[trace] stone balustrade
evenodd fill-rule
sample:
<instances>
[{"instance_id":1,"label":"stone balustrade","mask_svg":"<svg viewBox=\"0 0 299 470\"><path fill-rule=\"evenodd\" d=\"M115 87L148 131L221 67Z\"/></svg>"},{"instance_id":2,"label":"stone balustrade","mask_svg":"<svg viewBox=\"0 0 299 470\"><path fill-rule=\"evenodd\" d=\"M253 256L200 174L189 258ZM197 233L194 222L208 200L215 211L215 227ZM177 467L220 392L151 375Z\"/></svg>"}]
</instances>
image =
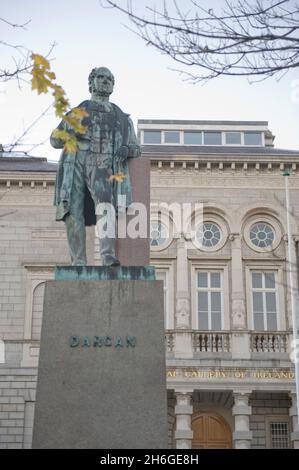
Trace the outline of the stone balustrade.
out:
<instances>
[{"instance_id":1,"label":"stone balustrade","mask_svg":"<svg viewBox=\"0 0 299 470\"><path fill-rule=\"evenodd\" d=\"M250 332L250 346L251 352L268 353L283 353L288 352L288 332L273 332L265 331L263 332Z\"/></svg>"},{"instance_id":2,"label":"stone balustrade","mask_svg":"<svg viewBox=\"0 0 299 470\"><path fill-rule=\"evenodd\" d=\"M209 331L187 330L165 330L165 345L167 353L173 353L176 348L176 343L179 335L188 335L191 339L191 346L193 353L228 353L232 352L232 332L224 331ZM249 337L250 353L287 353L289 346L289 336L288 332L265 332L245 332Z\"/></svg>"}]
</instances>

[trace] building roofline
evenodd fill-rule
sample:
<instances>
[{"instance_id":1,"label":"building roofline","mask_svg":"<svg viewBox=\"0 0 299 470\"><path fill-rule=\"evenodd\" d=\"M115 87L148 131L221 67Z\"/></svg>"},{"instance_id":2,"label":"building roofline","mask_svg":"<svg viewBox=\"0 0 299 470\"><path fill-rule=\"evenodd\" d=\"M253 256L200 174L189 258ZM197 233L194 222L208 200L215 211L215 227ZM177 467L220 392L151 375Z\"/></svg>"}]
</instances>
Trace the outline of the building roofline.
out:
<instances>
[{"instance_id":1,"label":"building roofline","mask_svg":"<svg viewBox=\"0 0 299 470\"><path fill-rule=\"evenodd\" d=\"M256 126L268 126L268 121L241 121L219 120L171 120L165 119L167 120L153 119L140 119L136 122L139 124L164 124L187 125L242 125L251 126L249 125Z\"/></svg>"}]
</instances>

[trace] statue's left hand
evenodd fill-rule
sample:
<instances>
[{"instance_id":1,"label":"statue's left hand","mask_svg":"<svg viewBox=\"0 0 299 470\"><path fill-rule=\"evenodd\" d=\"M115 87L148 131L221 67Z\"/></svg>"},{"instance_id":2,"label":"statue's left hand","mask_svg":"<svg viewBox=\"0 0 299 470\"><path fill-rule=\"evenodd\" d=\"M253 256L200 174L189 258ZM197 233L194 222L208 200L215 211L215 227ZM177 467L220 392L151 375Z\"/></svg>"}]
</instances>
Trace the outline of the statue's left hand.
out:
<instances>
[{"instance_id":1,"label":"statue's left hand","mask_svg":"<svg viewBox=\"0 0 299 470\"><path fill-rule=\"evenodd\" d=\"M121 146L120 146L116 154L116 158L121 162L126 160L128 158L129 150L127 146L123 145Z\"/></svg>"}]
</instances>

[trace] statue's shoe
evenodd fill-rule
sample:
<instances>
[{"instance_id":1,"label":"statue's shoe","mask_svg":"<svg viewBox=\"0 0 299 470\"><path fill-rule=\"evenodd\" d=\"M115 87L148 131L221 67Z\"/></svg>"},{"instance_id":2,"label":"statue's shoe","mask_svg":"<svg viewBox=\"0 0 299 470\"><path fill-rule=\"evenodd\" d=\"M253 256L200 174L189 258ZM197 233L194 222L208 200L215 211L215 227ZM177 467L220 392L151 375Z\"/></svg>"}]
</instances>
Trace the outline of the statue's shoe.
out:
<instances>
[{"instance_id":1,"label":"statue's shoe","mask_svg":"<svg viewBox=\"0 0 299 470\"><path fill-rule=\"evenodd\" d=\"M103 258L103 266L119 266L120 264L119 260L115 257L111 255L105 255Z\"/></svg>"}]
</instances>

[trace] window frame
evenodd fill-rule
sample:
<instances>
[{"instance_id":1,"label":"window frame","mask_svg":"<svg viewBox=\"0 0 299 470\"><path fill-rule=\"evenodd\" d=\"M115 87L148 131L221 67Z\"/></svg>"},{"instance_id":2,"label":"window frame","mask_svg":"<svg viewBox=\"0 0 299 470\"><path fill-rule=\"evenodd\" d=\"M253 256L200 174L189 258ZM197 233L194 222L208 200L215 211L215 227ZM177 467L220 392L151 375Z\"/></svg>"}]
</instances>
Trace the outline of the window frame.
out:
<instances>
[{"instance_id":1,"label":"window frame","mask_svg":"<svg viewBox=\"0 0 299 470\"><path fill-rule=\"evenodd\" d=\"M142 131L142 144L147 145L161 145L163 143L162 138L162 131L158 129L159 130L151 129L145 129L143 130ZM145 133L147 132L152 133L157 132L155 133L160 133L160 142L152 143L146 143L145 140Z\"/></svg>"},{"instance_id":2,"label":"window frame","mask_svg":"<svg viewBox=\"0 0 299 470\"><path fill-rule=\"evenodd\" d=\"M202 145L205 146L223 146L224 138L224 132L220 130L204 130L203 132ZM220 134L220 143L206 143L205 140L205 134Z\"/></svg>"},{"instance_id":3,"label":"window frame","mask_svg":"<svg viewBox=\"0 0 299 470\"><path fill-rule=\"evenodd\" d=\"M197 309L197 316L198 330L199 328L199 317L198 294L201 292L207 293L208 297L208 328L200 331L223 331L223 309L224 311L223 304L223 272L220 270L209 270L197 269L197 280L196 289L197 293L196 297ZM214 330L212 327L212 321L211 300L211 296L212 292L220 292L220 306L221 304L220 319L221 325L219 329ZM208 274L207 279L208 277L208 284L207 288L198 286L198 273L203 272ZM211 287L211 273L220 273L220 288L216 288Z\"/></svg>"},{"instance_id":4,"label":"window frame","mask_svg":"<svg viewBox=\"0 0 299 470\"><path fill-rule=\"evenodd\" d=\"M195 231L194 235L191 240L194 248L200 252L215 253L221 250L227 242L228 238L228 231L226 223L219 217L218 217L213 214L207 213L208 214L203 214L203 218L201 222L195 227ZM220 228L221 236L220 240L215 246L209 247L199 244L196 239L196 233L198 229L200 224L204 224L206 223L211 223L216 225Z\"/></svg>"},{"instance_id":5,"label":"window frame","mask_svg":"<svg viewBox=\"0 0 299 470\"><path fill-rule=\"evenodd\" d=\"M163 130L162 133L162 141L161 139L162 144L167 145L181 145L182 137L181 135L182 131L178 130L173 130L169 129L167 130ZM178 133L179 138L178 141L179 142L166 142L165 139L167 133Z\"/></svg>"},{"instance_id":6,"label":"window frame","mask_svg":"<svg viewBox=\"0 0 299 470\"><path fill-rule=\"evenodd\" d=\"M246 147L265 147L265 130L252 130L248 129L244 130L232 129L207 129L203 128L199 129L194 129L178 128L172 129L170 128L152 129L140 129L139 132L141 143L143 145L170 145L200 146L218 146L239 147L237 146ZM155 132L160 133L161 138L159 143L145 143L145 132ZM185 143L185 133L196 133L201 135L201 143L195 144L191 144ZM211 144L205 143L205 133L216 133L220 134L221 138L221 142L217 144ZM261 144L245 144L245 134L261 134ZM240 134L240 143L236 144L230 144L226 142L226 134L230 133ZM168 142L165 141L165 134L168 132L179 132L179 141L174 143Z\"/></svg>"},{"instance_id":7,"label":"window frame","mask_svg":"<svg viewBox=\"0 0 299 470\"><path fill-rule=\"evenodd\" d=\"M203 131L201 130L184 130L183 133L183 145L188 146L203 146ZM201 143L194 144L190 143L185 143L185 133L194 134L200 134L201 136Z\"/></svg>"},{"instance_id":8,"label":"window frame","mask_svg":"<svg viewBox=\"0 0 299 470\"><path fill-rule=\"evenodd\" d=\"M198 290L197 285L197 271L212 271L221 272L221 278L222 282L221 286L221 306L222 310L221 315L221 323L223 332L230 330L230 310L229 306L230 298L229 284L228 265L227 261L220 262L215 259L215 263L211 260L205 260L196 261L195 260L191 262L191 313L192 311L191 320L191 329L199 331L198 306L198 299L197 294ZM204 331L214 331L212 330L201 330Z\"/></svg>"},{"instance_id":9,"label":"window frame","mask_svg":"<svg viewBox=\"0 0 299 470\"><path fill-rule=\"evenodd\" d=\"M252 250L259 253L264 253L268 252L268 253L272 252L278 247L282 240L282 229L280 224L275 218L270 215L260 213L256 213L247 219L243 231L244 239L248 247ZM262 223L267 224L271 226L274 232L274 239L273 244L266 247L259 247L253 244L250 238L250 233L251 227L258 223Z\"/></svg>"},{"instance_id":10,"label":"window frame","mask_svg":"<svg viewBox=\"0 0 299 470\"><path fill-rule=\"evenodd\" d=\"M243 136L245 134L241 131L225 131L224 134L224 145L227 146L240 146L244 145L244 141ZM236 144L231 143L227 143L227 134L239 134L240 136L240 143L234 143Z\"/></svg>"},{"instance_id":11,"label":"window frame","mask_svg":"<svg viewBox=\"0 0 299 470\"><path fill-rule=\"evenodd\" d=\"M253 296L254 292L258 292L262 293L263 321L263 329L255 331L275 331L279 330L279 325L278 318L279 314L278 293L278 281L277 283L278 275L277 270L271 271L273 270L255 270L251 269L251 291L252 313L252 318L254 329L255 329L254 323L255 321L255 317L253 309ZM276 315L276 323L277 327L276 330L270 329L268 327L268 317L266 307L266 294L267 292L271 293L275 293ZM269 288L265 287L265 275L267 273L274 273L275 288ZM258 273L262 274L262 287L260 288L253 287L253 273Z\"/></svg>"},{"instance_id":12,"label":"window frame","mask_svg":"<svg viewBox=\"0 0 299 470\"><path fill-rule=\"evenodd\" d=\"M247 131L243 131L243 145L246 147L260 147L264 146L264 133L263 131L253 130L245 130ZM246 144L245 141L245 135L247 134L260 134L261 138L261 143L259 144Z\"/></svg>"},{"instance_id":13,"label":"window frame","mask_svg":"<svg viewBox=\"0 0 299 470\"><path fill-rule=\"evenodd\" d=\"M270 415L265 417L265 421L266 427L265 425L266 433L266 445L268 449L272 449L276 448L272 446L272 442L271 425L273 423L284 423L288 424L288 433L289 447L287 448L291 449L292 448L291 435L292 430L291 427L291 420L289 416L287 415Z\"/></svg>"},{"instance_id":14,"label":"window frame","mask_svg":"<svg viewBox=\"0 0 299 470\"><path fill-rule=\"evenodd\" d=\"M286 315L287 310L285 303L286 295L284 287L285 281L284 266L282 262L275 264L271 261L271 263L263 262L251 262L247 262L245 266L245 270L246 300L248 328L251 331L260 331L254 329L253 307L252 300L252 280L251 271L259 271L266 272L264 271L276 272L276 290L277 296L276 300L277 310L277 331L286 331L287 318ZM266 332L271 330L265 330Z\"/></svg>"}]
</instances>

